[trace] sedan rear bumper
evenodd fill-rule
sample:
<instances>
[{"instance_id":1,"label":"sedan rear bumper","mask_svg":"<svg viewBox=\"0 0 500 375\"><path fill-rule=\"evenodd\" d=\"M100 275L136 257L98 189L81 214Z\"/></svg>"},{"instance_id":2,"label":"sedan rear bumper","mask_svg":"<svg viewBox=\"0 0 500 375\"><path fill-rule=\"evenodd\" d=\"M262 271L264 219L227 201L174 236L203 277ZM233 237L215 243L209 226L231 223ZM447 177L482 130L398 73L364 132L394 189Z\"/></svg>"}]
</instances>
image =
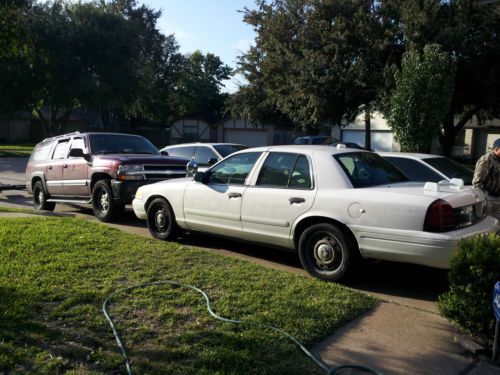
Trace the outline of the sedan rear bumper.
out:
<instances>
[{"instance_id":1,"label":"sedan rear bumper","mask_svg":"<svg viewBox=\"0 0 500 375\"><path fill-rule=\"evenodd\" d=\"M490 216L479 223L466 228L444 233L435 233L419 231L400 231L392 229L354 226L350 226L357 239L361 253L364 257L384 260L419 264L437 268L450 268L450 260L457 246L459 240L481 234L493 233L500 229L500 224L498 220Z\"/></svg>"}]
</instances>

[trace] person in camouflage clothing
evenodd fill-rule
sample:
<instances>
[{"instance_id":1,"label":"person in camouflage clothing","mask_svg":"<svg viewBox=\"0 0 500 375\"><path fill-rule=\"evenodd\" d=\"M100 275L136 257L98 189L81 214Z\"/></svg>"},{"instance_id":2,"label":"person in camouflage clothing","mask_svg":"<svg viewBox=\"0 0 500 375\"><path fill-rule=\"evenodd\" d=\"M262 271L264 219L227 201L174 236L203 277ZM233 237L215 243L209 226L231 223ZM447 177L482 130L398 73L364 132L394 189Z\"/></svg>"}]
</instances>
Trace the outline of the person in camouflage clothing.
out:
<instances>
[{"instance_id":1,"label":"person in camouflage clothing","mask_svg":"<svg viewBox=\"0 0 500 375\"><path fill-rule=\"evenodd\" d=\"M473 181L473 186L482 189L487 195L488 213L500 220L500 138L493 143L491 151L484 155L477 161L474 174Z\"/></svg>"}]
</instances>

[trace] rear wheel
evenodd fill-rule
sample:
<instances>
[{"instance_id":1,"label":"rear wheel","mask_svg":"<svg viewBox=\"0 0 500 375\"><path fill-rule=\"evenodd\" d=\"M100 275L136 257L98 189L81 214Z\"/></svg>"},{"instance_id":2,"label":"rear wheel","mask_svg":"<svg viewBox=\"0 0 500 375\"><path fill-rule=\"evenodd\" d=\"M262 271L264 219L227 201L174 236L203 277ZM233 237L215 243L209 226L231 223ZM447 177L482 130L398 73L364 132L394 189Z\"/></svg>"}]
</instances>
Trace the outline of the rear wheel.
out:
<instances>
[{"instance_id":1,"label":"rear wheel","mask_svg":"<svg viewBox=\"0 0 500 375\"><path fill-rule=\"evenodd\" d=\"M169 203L164 198L157 198L152 201L147 210L147 223L149 231L153 237L163 240L170 240L175 239L178 233L178 228L173 211Z\"/></svg>"},{"instance_id":2,"label":"rear wheel","mask_svg":"<svg viewBox=\"0 0 500 375\"><path fill-rule=\"evenodd\" d=\"M357 255L357 250L351 239L346 236L338 227L328 223L322 223L313 225L306 229L302 234L299 241L299 256L303 267L310 275L326 281L338 281L352 271Z\"/></svg>"},{"instance_id":3,"label":"rear wheel","mask_svg":"<svg viewBox=\"0 0 500 375\"><path fill-rule=\"evenodd\" d=\"M40 210L53 211L55 207L55 203L53 202L47 202L48 197L46 193L45 192L42 181L37 181L34 186L33 189L33 203L34 207L36 210Z\"/></svg>"},{"instance_id":4,"label":"rear wheel","mask_svg":"<svg viewBox=\"0 0 500 375\"><path fill-rule=\"evenodd\" d=\"M112 191L108 180L98 180L95 184L92 190L92 205L94 214L100 221L104 222L108 222L115 218L117 214L121 213L124 209L124 205L119 203L114 202Z\"/></svg>"}]
</instances>

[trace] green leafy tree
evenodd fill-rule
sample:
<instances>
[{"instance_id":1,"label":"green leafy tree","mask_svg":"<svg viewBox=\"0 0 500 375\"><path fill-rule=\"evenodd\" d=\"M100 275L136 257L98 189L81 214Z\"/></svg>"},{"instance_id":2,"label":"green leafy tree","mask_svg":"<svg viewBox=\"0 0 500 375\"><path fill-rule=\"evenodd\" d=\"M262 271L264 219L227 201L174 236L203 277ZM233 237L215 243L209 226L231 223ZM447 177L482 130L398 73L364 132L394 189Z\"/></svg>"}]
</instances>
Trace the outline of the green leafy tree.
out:
<instances>
[{"instance_id":1,"label":"green leafy tree","mask_svg":"<svg viewBox=\"0 0 500 375\"><path fill-rule=\"evenodd\" d=\"M403 151L412 152L430 152L431 142L434 136L438 134L441 125L444 118L449 111L453 89L454 73L455 69L451 57L437 45L429 45L424 48L423 53L413 50L406 53L402 61L401 71L396 73L395 81L396 85L389 102L388 123L391 128Z\"/></svg>"},{"instance_id":2,"label":"green leafy tree","mask_svg":"<svg viewBox=\"0 0 500 375\"><path fill-rule=\"evenodd\" d=\"M278 113L307 132L314 132L325 121L339 125L353 119L360 111L362 105L373 106L378 99L378 88L383 82L383 67L392 62L392 56L397 56L399 48L394 48L398 33L394 19L394 6L392 1L346 0L321 1L317 0L276 0L271 2L257 1L257 10L245 10L244 20L253 27L257 35L254 46L239 60L239 69L248 81L248 85L242 86L231 102L230 108L253 118L272 118L271 112Z\"/></svg>"},{"instance_id":3,"label":"green leafy tree","mask_svg":"<svg viewBox=\"0 0 500 375\"><path fill-rule=\"evenodd\" d=\"M500 54L500 39L498 31L500 27L500 15L492 8L495 4L485 5L469 0L442 1L438 0L411 1L401 2L401 26L407 48L422 50L426 44L437 43L453 58L456 68L456 72L451 93L452 97L449 109L441 124L442 130L439 135L443 153L449 156L456 137L468 121L476 116L480 119L500 117L500 65L498 61Z\"/></svg>"}]
</instances>

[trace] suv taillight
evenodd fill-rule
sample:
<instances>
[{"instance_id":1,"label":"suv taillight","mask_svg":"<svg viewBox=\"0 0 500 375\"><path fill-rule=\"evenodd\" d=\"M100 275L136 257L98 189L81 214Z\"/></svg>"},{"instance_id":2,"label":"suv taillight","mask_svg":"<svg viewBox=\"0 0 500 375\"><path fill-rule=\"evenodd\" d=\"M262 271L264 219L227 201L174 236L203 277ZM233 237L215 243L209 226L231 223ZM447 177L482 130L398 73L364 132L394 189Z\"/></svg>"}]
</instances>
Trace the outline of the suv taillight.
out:
<instances>
[{"instance_id":1,"label":"suv taillight","mask_svg":"<svg viewBox=\"0 0 500 375\"><path fill-rule=\"evenodd\" d=\"M458 224L456 216L453 208L450 204L443 200L439 199L431 204L428 209L426 215L424 223L424 231L433 232L443 232L452 230L456 229Z\"/></svg>"}]
</instances>

